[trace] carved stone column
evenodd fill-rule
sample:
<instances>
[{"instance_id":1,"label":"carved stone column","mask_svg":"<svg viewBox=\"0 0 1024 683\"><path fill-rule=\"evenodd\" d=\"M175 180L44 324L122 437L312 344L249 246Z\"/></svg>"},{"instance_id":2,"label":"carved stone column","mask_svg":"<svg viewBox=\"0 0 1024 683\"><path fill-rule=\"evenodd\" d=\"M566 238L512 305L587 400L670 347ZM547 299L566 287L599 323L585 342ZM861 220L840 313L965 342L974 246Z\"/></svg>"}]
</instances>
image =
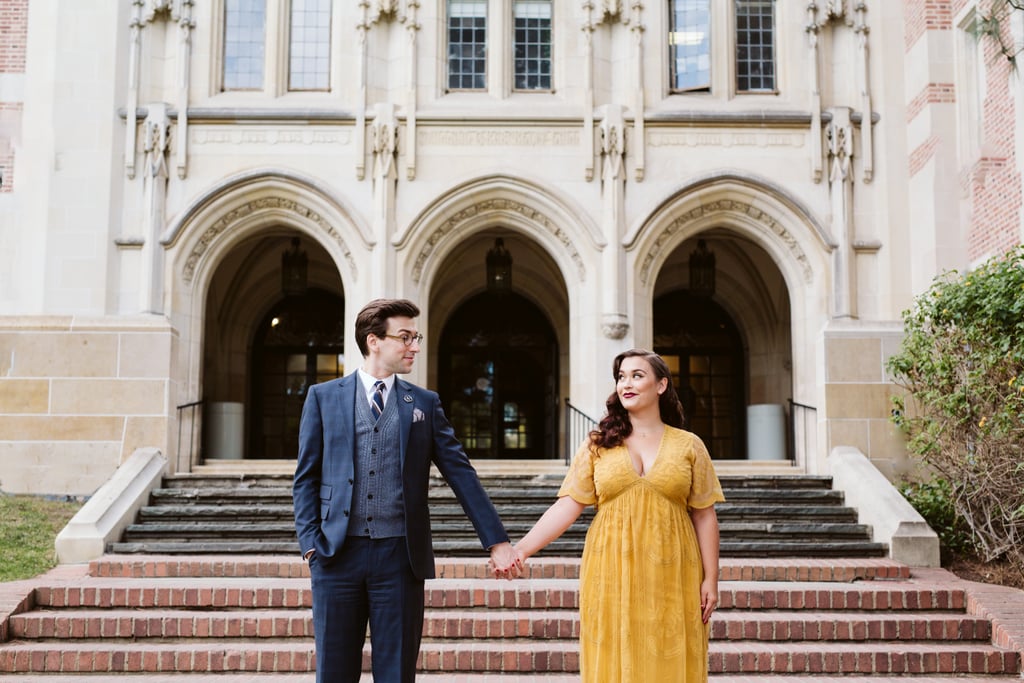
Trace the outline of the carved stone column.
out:
<instances>
[{"instance_id":1,"label":"carved stone column","mask_svg":"<svg viewBox=\"0 0 1024 683\"><path fill-rule=\"evenodd\" d=\"M602 185L603 205L602 222L606 245L602 254L601 298L602 302L602 331L609 339L622 339L629 329L625 298L627 290L624 280L624 258L621 242L625 221L624 194L626 177L625 168L625 126L623 108L618 105L605 105L600 127L602 162Z\"/></svg>"},{"instance_id":2,"label":"carved stone column","mask_svg":"<svg viewBox=\"0 0 1024 683\"><path fill-rule=\"evenodd\" d=\"M643 6L641 0L631 0L630 6L631 12L629 23L633 46L634 72L635 86L632 105L634 119L632 151L634 178L638 183L644 179L645 169L645 91L643 75L643 33L645 28L641 20L641 14Z\"/></svg>"},{"instance_id":3,"label":"carved stone column","mask_svg":"<svg viewBox=\"0 0 1024 683\"><path fill-rule=\"evenodd\" d=\"M397 181L396 161L398 145L398 125L394 105L389 103L378 103L375 107L375 113L370 132L373 152L373 194L374 202L373 229L375 245L374 260L372 291L384 293L392 289L393 256L389 241L394 231L395 196Z\"/></svg>"},{"instance_id":4,"label":"carved stone column","mask_svg":"<svg viewBox=\"0 0 1024 683\"><path fill-rule=\"evenodd\" d=\"M142 13L144 0L133 0L132 7L132 14L129 31L128 70L126 106L126 122L124 159L126 176L130 179L134 178L136 172L135 168L139 71L141 52Z\"/></svg>"},{"instance_id":5,"label":"carved stone column","mask_svg":"<svg viewBox=\"0 0 1024 683\"><path fill-rule=\"evenodd\" d=\"M143 218L142 274L140 303L144 312L163 313L163 266L164 252L159 240L164 225L167 187L169 175L168 170L168 154L170 147L170 119L168 115L168 106L164 103L150 103L148 107L148 115L143 123L144 183L145 212Z\"/></svg>"},{"instance_id":6,"label":"carved stone column","mask_svg":"<svg viewBox=\"0 0 1024 683\"><path fill-rule=\"evenodd\" d=\"M172 18L178 25L178 84L177 102L176 163L178 177L183 179L187 176L188 144L188 118L192 32L195 26L192 16L194 0L178 0L172 13Z\"/></svg>"},{"instance_id":7,"label":"carved stone column","mask_svg":"<svg viewBox=\"0 0 1024 683\"><path fill-rule=\"evenodd\" d=\"M833 255L833 318L856 318L856 261L852 203L853 199L853 127L850 121L851 109L846 107L831 108L832 120L826 129L829 159L829 185L832 227L832 231L838 246Z\"/></svg>"},{"instance_id":8,"label":"carved stone column","mask_svg":"<svg viewBox=\"0 0 1024 683\"><path fill-rule=\"evenodd\" d=\"M416 176L417 116L417 87L418 81L417 66L419 61L417 53L418 48L417 37L421 26L417 21L416 13L420 4L418 0L407 0L405 11L401 18L406 30L408 50L408 80L405 111L406 121L406 130L404 150L406 165L406 178L413 181Z\"/></svg>"}]
</instances>

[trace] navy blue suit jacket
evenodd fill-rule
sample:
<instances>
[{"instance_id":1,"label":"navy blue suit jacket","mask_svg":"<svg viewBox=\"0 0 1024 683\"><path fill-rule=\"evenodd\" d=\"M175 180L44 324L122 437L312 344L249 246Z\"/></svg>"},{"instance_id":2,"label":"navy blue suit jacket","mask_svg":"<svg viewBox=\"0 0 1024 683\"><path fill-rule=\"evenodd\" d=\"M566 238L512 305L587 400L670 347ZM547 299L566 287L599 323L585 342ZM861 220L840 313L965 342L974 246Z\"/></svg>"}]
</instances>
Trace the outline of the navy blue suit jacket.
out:
<instances>
[{"instance_id":1,"label":"navy blue suit jacket","mask_svg":"<svg viewBox=\"0 0 1024 683\"><path fill-rule=\"evenodd\" d=\"M430 464L434 463L451 487L476 530L485 549L509 539L497 513L444 413L437 393L416 386L396 377L393 389L400 420L398 451L401 461L406 540L410 565L417 579L434 578L435 570L428 502ZM296 530L302 554L313 548L320 562L329 565L345 541L354 490L356 400L367 400L356 372L344 377L310 387L304 403L300 426L298 458L293 487Z\"/></svg>"}]
</instances>

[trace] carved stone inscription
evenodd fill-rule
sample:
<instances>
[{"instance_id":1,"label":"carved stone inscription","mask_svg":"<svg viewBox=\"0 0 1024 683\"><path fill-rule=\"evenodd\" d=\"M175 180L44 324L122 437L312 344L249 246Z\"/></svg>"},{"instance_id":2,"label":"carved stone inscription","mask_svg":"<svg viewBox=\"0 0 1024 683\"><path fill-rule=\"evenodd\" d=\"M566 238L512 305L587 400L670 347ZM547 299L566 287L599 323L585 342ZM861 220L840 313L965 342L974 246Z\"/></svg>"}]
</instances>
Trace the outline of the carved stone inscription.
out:
<instances>
[{"instance_id":1,"label":"carved stone inscription","mask_svg":"<svg viewBox=\"0 0 1024 683\"><path fill-rule=\"evenodd\" d=\"M741 147L745 146L764 147L804 147L806 137L805 133L733 132L701 131L647 131L648 144L653 147L683 146L688 147Z\"/></svg>"},{"instance_id":2,"label":"carved stone inscription","mask_svg":"<svg viewBox=\"0 0 1024 683\"><path fill-rule=\"evenodd\" d=\"M579 144L580 136L578 130L552 129L481 129L454 127L440 128L424 128L419 129L419 143L423 145L442 146L472 147L487 146L496 147L507 146L535 146L539 147L558 146L574 146Z\"/></svg>"},{"instance_id":3,"label":"carved stone inscription","mask_svg":"<svg viewBox=\"0 0 1024 683\"><path fill-rule=\"evenodd\" d=\"M351 141L351 131L334 128L286 128L252 127L200 126L192 125L190 132L190 138L193 145L210 147L223 146L256 145L297 145L301 146L322 145L348 145Z\"/></svg>"}]
</instances>

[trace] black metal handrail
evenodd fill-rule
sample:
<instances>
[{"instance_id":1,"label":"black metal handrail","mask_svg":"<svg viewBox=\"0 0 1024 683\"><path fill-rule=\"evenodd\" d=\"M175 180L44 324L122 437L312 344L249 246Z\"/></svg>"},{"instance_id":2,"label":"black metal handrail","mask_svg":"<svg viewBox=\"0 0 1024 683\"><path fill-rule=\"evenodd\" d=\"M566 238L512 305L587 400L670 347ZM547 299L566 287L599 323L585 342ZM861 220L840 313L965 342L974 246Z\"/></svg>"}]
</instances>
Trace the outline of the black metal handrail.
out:
<instances>
[{"instance_id":1,"label":"black metal handrail","mask_svg":"<svg viewBox=\"0 0 1024 683\"><path fill-rule=\"evenodd\" d=\"M789 442L793 461L797 460L798 455L803 454L805 463L814 450L817 440L816 407L797 402L790 398L788 402L790 406ZM798 451L798 444L803 447Z\"/></svg>"},{"instance_id":2,"label":"black metal handrail","mask_svg":"<svg viewBox=\"0 0 1024 683\"><path fill-rule=\"evenodd\" d=\"M194 444L197 431L196 409L204 404L204 399L194 401L177 406L178 434L178 438L176 458L178 472L187 471L190 467L193 460ZM181 463L182 437L182 433L184 421L183 417L185 410L189 410L189 435L188 461L189 468L182 468Z\"/></svg>"},{"instance_id":3,"label":"black metal handrail","mask_svg":"<svg viewBox=\"0 0 1024 683\"><path fill-rule=\"evenodd\" d=\"M564 457L566 464L569 464L575 451L591 431L597 426L598 422L571 404L570 399L566 397L565 402L565 440Z\"/></svg>"}]
</instances>

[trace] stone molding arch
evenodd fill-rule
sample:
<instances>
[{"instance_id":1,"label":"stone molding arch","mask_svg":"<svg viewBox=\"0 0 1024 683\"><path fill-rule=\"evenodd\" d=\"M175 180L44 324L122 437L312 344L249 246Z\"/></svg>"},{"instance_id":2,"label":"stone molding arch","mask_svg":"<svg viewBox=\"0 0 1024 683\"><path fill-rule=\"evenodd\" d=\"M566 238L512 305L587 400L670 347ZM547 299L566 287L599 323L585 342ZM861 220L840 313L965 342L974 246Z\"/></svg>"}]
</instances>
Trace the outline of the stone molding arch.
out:
<instances>
[{"instance_id":1,"label":"stone molding arch","mask_svg":"<svg viewBox=\"0 0 1024 683\"><path fill-rule=\"evenodd\" d=\"M807 210L798 202L768 183L730 174L722 174L702 179L683 188L660 206L648 219L624 238L623 244L627 250L637 252L635 272L640 283L647 287L653 286L653 279L673 249L687 238L711 227L722 227L723 218L728 227L749 236L775 256L782 271L809 284L827 266L818 257L838 247Z\"/></svg>"},{"instance_id":2,"label":"stone molding arch","mask_svg":"<svg viewBox=\"0 0 1024 683\"><path fill-rule=\"evenodd\" d=\"M410 272L413 283L419 285L434 264L438 264L460 238L500 222L523 233L546 247L559 266L566 282L576 280L581 283L587 279L587 267L581 254L582 242L589 248L601 249L607 246L598 229L587 220L585 212L553 197L537 183L501 176L493 176L475 180L453 187L412 221L404 233L397 235L393 242L396 248L409 252Z\"/></svg>"},{"instance_id":3,"label":"stone molding arch","mask_svg":"<svg viewBox=\"0 0 1024 683\"><path fill-rule=\"evenodd\" d=\"M367 250L375 245L370 233L355 217L354 213L329 193L325 187L313 180L292 172L277 170L253 170L227 179L192 202L168 227L161 239L164 248L171 249L180 242L181 248L175 262L174 272L187 284L191 284L199 270L204 270L212 256L221 253L252 231L253 227L274 223L297 229L318 240L332 255L339 266L344 265L348 271L343 278L354 282L358 275L357 259L339 227L348 227L347 234L354 235Z\"/></svg>"}]
</instances>

